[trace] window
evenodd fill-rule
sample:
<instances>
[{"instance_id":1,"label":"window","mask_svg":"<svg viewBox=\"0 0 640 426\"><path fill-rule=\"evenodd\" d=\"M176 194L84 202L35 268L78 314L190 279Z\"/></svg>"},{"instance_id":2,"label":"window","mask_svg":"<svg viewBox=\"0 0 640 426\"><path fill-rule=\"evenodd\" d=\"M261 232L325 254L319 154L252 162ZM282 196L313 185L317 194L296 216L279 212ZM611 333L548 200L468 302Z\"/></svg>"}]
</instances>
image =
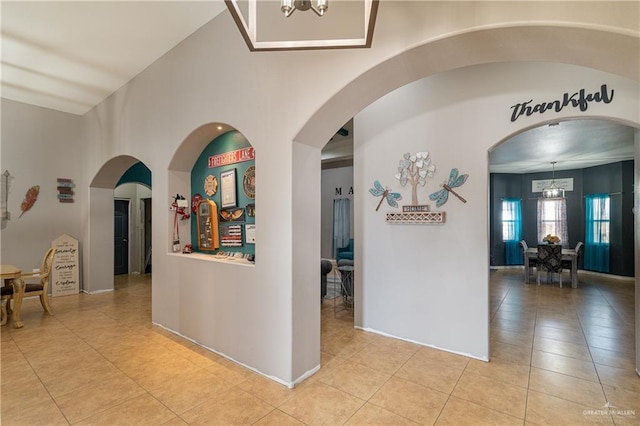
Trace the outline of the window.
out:
<instances>
[{"instance_id":1,"label":"window","mask_svg":"<svg viewBox=\"0 0 640 426\"><path fill-rule=\"evenodd\" d=\"M521 199L505 198L502 203L502 230L503 240L505 244L505 265L523 264L523 257L520 249L519 242L522 238L522 226L521 203Z\"/></svg>"},{"instance_id":2,"label":"window","mask_svg":"<svg viewBox=\"0 0 640 426\"><path fill-rule=\"evenodd\" d=\"M586 197L586 213L587 211L586 223L587 229L585 234L588 238L589 242L596 244L610 244L610 200L608 195L592 195Z\"/></svg>"},{"instance_id":3,"label":"window","mask_svg":"<svg viewBox=\"0 0 640 426\"><path fill-rule=\"evenodd\" d=\"M566 245L568 244L567 218L566 213L566 199L561 198L555 199L539 199L537 209L537 227L538 243L543 243L543 238L549 234L559 236L561 244Z\"/></svg>"},{"instance_id":4,"label":"window","mask_svg":"<svg viewBox=\"0 0 640 426\"><path fill-rule=\"evenodd\" d=\"M601 272L609 272L610 236L610 197L606 194L594 194L585 196L585 210L586 214L585 221L585 238L584 261L584 268L590 270Z\"/></svg>"},{"instance_id":5,"label":"window","mask_svg":"<svg viewBox=\"0 0 640 426\"><path fill-rule=\"evenodd\" d=\"M502 203L502 229L503 241L520 241L522 231L521 208L521 203L519 199L504 199Z\"/></svg>"}]
</instances>

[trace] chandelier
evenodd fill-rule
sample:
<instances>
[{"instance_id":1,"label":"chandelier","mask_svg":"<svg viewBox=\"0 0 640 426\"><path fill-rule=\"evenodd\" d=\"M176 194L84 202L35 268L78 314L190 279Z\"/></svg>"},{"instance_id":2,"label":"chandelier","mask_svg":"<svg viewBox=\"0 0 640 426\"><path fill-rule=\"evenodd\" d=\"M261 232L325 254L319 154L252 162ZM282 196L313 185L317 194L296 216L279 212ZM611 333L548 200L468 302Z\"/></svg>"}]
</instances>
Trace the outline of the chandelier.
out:
<instances>
[{"instance_id":1,"label":"chandelier","mask_svg":"<svg viewBox=\"0 0 640 426\"><path fill-rule=\"evenodd\" d=\"M553 161L555 162L551 162L552 166L552 181L549 187L543 189L542 194L542 198L564 198L565 194L564 189L559 186L555 181L555 165L557 162Z\"/></svg>"},{"instance_id":2,"label":"chandelier","mask_svg":"<svg viewBox=\"0 0 640 426\"><path fill-rule=\"evenodd\" d=\"M313 4L313 0L282 0L281 5L281 10L285 15L285 17L289 17L294 11L298 9L302 11L306 11L310 9L314 11L318 16L323 16L328 8L328 0L315 0L316 5Z\"/></svg>"}]
</instances>

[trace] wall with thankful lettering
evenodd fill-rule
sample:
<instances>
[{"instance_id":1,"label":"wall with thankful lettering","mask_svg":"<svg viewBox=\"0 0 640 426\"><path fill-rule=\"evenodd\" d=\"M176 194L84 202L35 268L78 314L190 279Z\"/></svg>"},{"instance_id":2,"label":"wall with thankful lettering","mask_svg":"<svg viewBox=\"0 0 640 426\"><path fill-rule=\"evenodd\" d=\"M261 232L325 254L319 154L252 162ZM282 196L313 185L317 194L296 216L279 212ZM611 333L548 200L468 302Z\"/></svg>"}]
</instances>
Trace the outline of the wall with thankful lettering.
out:
<instances>
[{"instance_id":1,"label":"wall with thankful lettering","mask_svg":"<svg viewBox=\"0 0 640 426\"><path fill-rule=\"evenodd\" d=\"M546 2L542 8L539 2L438 2L388 2L381 2L371 49L250 53L229 14L225 12L201 28L84 116L73 117L2 102L2 162L17 170L12 210L15 214L29 181L55 184L56 177L75 178L78 190L75 205L54 204L50 188L16 226L3 229L3 260L20 261L28 268L44 244L65 231L92 248L83 253L87 282L103 290L113 283L113 246L109 242L113 185L120 176L107 175L100 185L89 186L112 160L124 156L142 160L153 172L153 322L290 386L320 369L320 307L317 296L320 229L321 148L340 127L355 115L354 185L364 195L355 198L356 326L483 359L489 356L488 305L488 183L487 150L509 136L541 122L583 115L614 117L638 125L638 6L636 2ZM197 152L172 161L190 135L213 121L238 129L256 149L257 255L255 266L234 265L170 252L172 216L168 208L173 194L192 191L190 171L206 140ZM471 175L460 191L468 201L466 205L453 198L445 206L446 224L434 226L388 225L366 191L376 178L395 189L394 174L402 152L429 149L438 168L436 178L418 195L423 201L453 166ZM510 120L511 106L534 98L534 103L555 99L567 91L590 87L599 88L604 79L617 93L611 104L592 104L584 114L572 108ZM310 84L315 76L322 76L320 84ZM541 61L575 65L551 65Z\"/></svg>"},{"instance_id":2,"label":"wall with thankful lettering","mask_svg":"<svg viewBox=\"0 0 640 426\"><path fill-rule=\"evenodd\" d=\"M441 224L390 224L385 221L385 213L399 211L386 205L376 213L377 199L366 193L356 200L356 253L355 320L358 327L481 359L489 358L488 287L489 261L488 151L514 134L546 121L565 118L608 117L634 124L638 112L637 83L613 75L568 65L552 64L511 63L481 65L455 70L418 80L392 92L367 107L354 117L354 186L367 189L376 180L402 194L402 203L411 204L410 184L403 188L394 175L404 152L428 151L436 168L436 173L418 193L419 204L429 204L431 210L445 212L445 222ZM572 108L520 117L515 123L511 120L511 106L525 99L554 99L557 95L585 87L598 89L603 82L616 90L612 103L592 103L585 112ZM463 203L452 195L440 209L429 198L448 177L453 167L469 175L467 182L455 190L468 201ZM543 76L555 76L550 80Z\"/></svg>"}]
</instances>

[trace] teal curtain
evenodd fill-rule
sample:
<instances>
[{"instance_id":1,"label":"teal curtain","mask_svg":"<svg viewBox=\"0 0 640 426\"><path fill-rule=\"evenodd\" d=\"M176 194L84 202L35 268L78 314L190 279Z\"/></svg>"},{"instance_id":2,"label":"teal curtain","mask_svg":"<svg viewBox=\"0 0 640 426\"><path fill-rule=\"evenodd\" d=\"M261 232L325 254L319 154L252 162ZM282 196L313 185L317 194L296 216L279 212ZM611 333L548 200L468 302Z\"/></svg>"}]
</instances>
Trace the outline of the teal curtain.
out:
<instances>
[{"instance_id":1,"label":"teal curtain","mask_svg":"<svg viewBox=\"0 0 640 426\"><path fill-rule=\"evenodd\" d=\"M516 198L504 198L502 204L502 215L503 237L505 248L505 265L520 265L524 263L523 256L519 243L522 238L522 223L521 200Z\"/></svg>"},{"instance_id":2,"label":"teal curtain","mask_svg":"<svg viewBox=\"0 0 640 426\"><path fill-rule=\"evenodd\" d=\"M333 212L333 243L332 252L336 257L337 249L345 247L349 243L350 237L350 200L346 198L342 199L334 199Z\"/></svg>"},{"instance_id":3,"label":"teal curtain","mask_svg":"<svg viewBox=\"0 0 640 426\"><path fill-rule=\"evenodd\" d=\"M594 194L585 196L585 207L586 215L585 222L586 226L585 235L584 258L584 269L600 272L609 272L610 252L610 207L609 196L606 194Z\"/></svg>"}]
</instances>

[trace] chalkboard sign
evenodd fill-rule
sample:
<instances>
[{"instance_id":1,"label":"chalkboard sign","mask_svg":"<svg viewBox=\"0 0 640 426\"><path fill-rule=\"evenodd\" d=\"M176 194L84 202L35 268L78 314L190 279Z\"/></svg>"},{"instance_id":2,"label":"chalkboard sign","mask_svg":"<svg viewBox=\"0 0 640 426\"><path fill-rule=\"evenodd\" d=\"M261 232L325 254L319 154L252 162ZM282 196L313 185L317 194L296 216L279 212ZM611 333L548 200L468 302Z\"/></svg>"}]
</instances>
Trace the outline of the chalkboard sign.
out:
<instances>
[{"instance_id":1,"label":"chalkboard sign","mask_svg":"<svg viewBox=\"0 0 640 426\"><path fill-rule=\"evenodd\" d=\"M52 296L55 297L79 293L79 261L78 240L66 234L64 234L52 242L52 245L55 249L55 253L51 272L52 280Z\"/></svg>"}]
</instances>

